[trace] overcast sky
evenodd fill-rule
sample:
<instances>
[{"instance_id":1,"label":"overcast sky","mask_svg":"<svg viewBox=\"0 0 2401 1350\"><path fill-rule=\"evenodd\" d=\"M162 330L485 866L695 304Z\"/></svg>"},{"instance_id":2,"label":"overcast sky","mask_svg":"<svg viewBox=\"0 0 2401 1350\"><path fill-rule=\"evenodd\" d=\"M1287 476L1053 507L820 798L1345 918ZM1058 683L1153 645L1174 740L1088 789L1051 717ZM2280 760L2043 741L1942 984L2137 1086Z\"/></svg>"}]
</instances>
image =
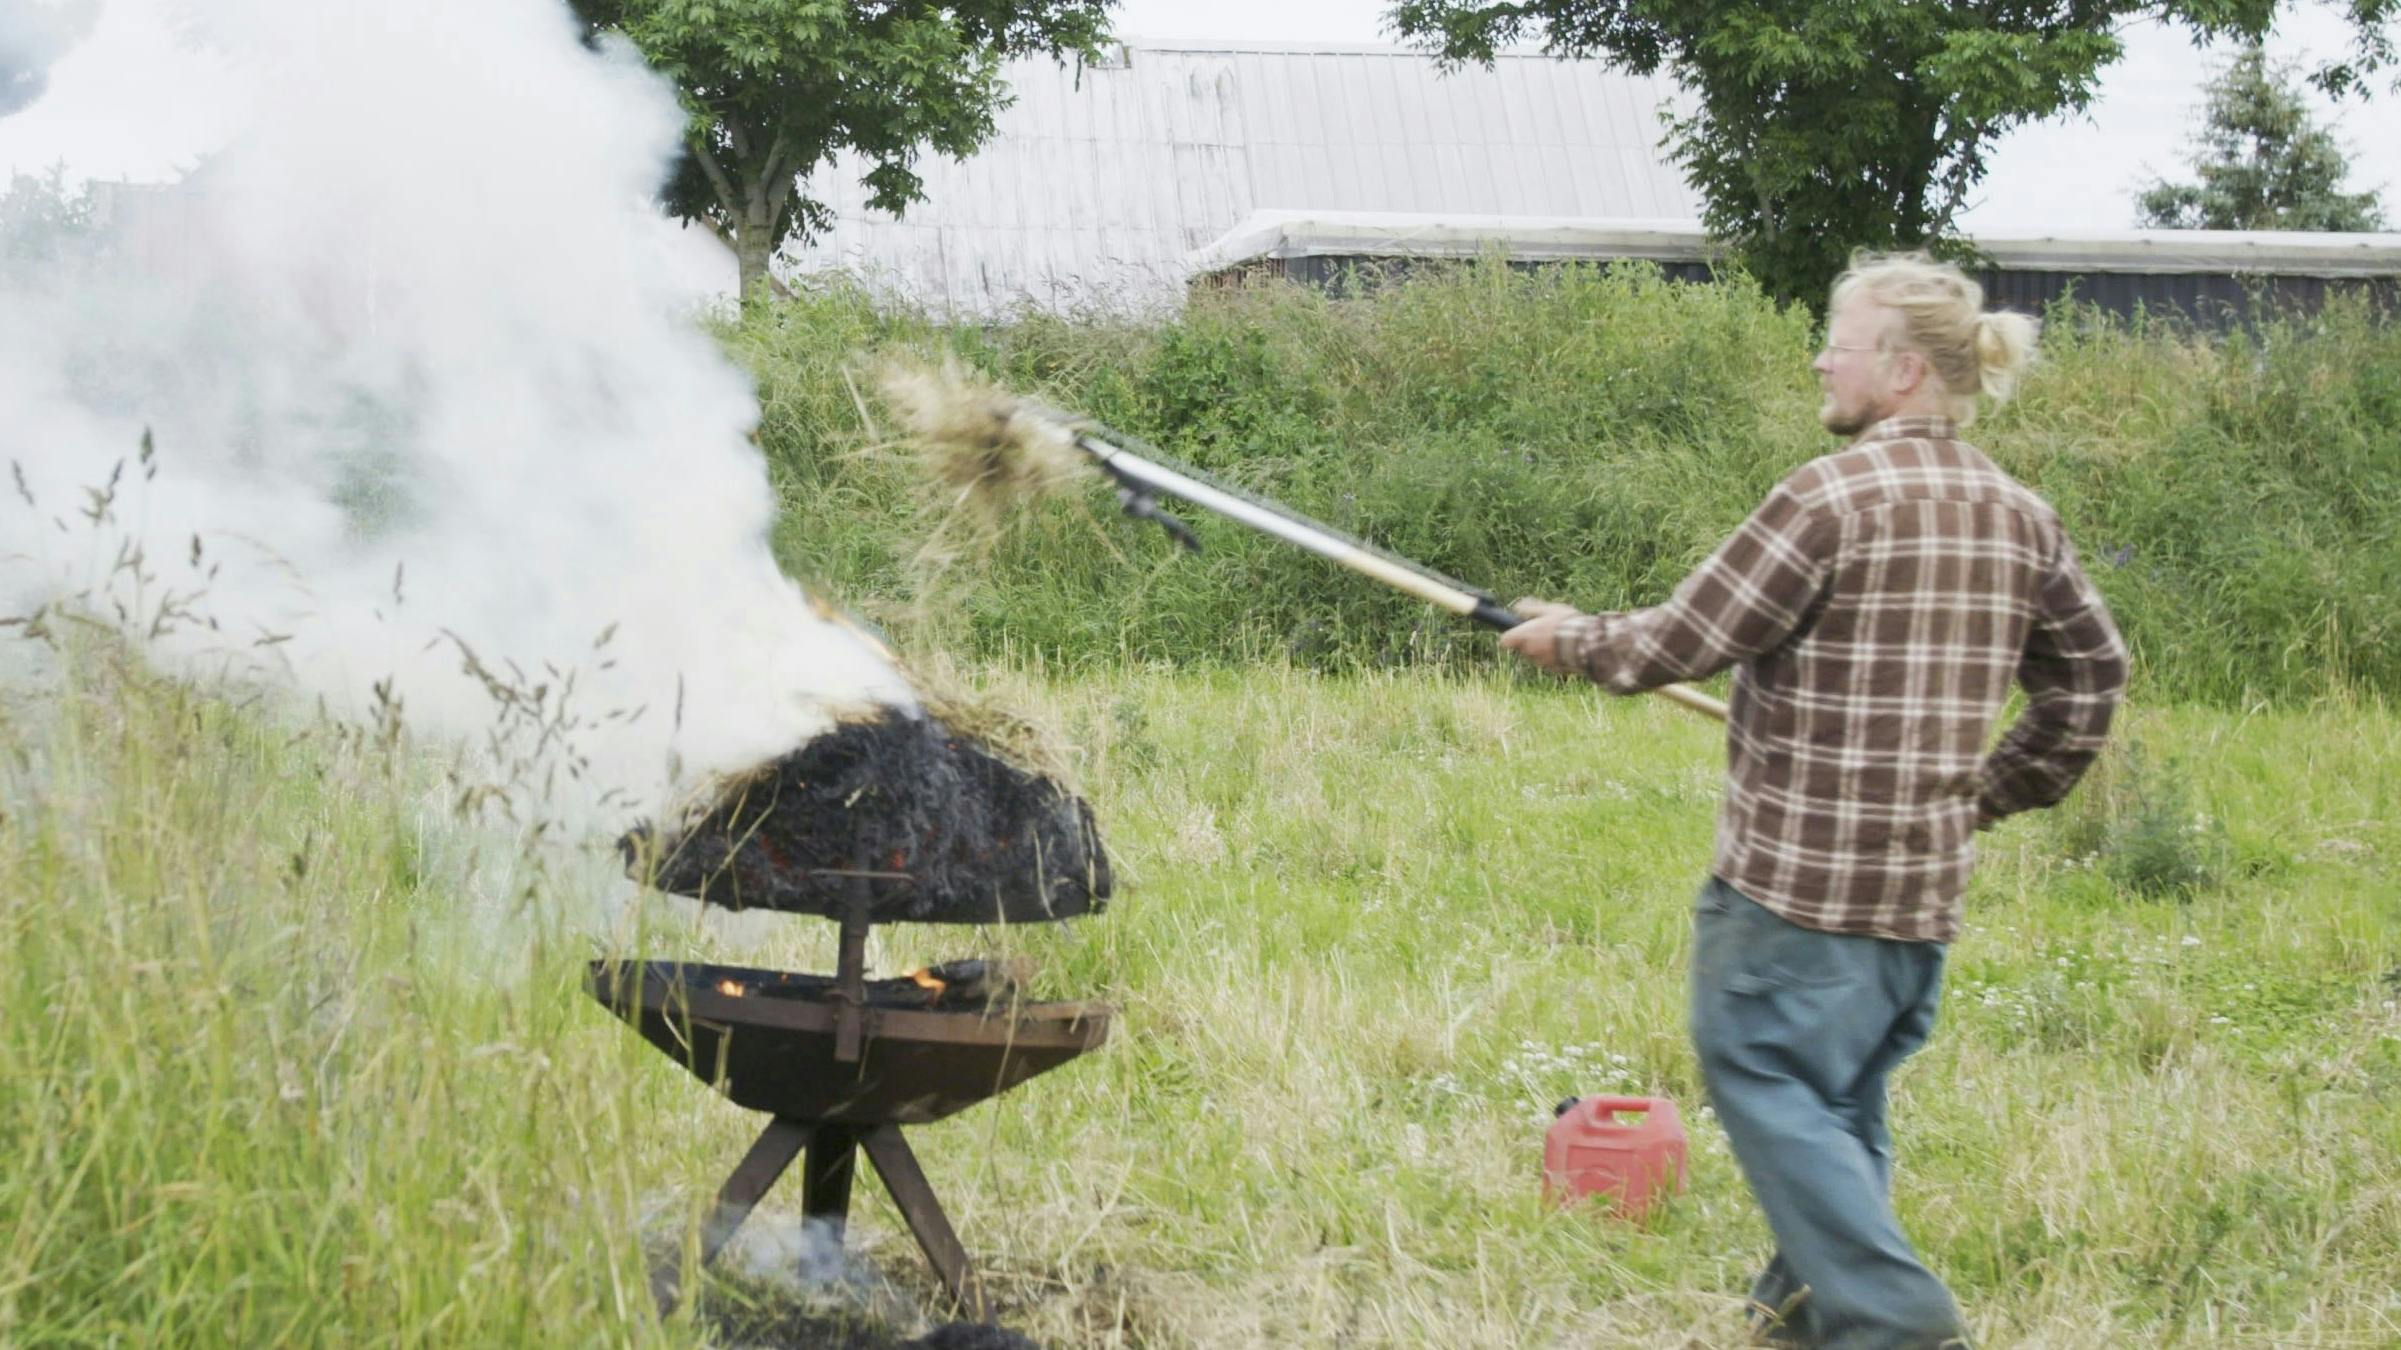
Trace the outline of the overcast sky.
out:
<instances>
[{"instance_id":1,"label":"overcast sky","mask_svg":"<svg viewBox=\"0 0 2401 1350\"><path fill-rule=\"evenodd\" d=\"M2106 74L2101 96L2085 118L2023 129L2005 141L1994 157L1992 170L1965 222L1970 229L2000 232L2121 230L2134 226L2134 197L2153 177L2186 177L2187 139L2198 115L2201 83L2221 54L2200 51L2178 33L2146 23L2128 32L2129 55ZM1369 43L1393 41L1384 28L1387 0L1118 0L1117 29L1126 37L1295 39ZM2352 154L2352 189L2382 188L2391 214L2401 214L2401 138L2370 133L2401 118L2401 99L2385 89L2376 99L2320 108ZM2280 58L2314 60L2341 52L2347 29L2337 10L2319 5L2297 8L2281 25L2269 51Z\"/></svg>"},{"instance_id":2,"label":"overcast sky","mask_svg":"<svg viewBox=\"0 0 2401 1350\"><path fill-rule=\"evenodd\" d=\"M238 117L238 85L228 74L175 42L158 16L176 0L109 0L92 34L53 69L49 92L27 109L0 122L0 167L30 170L64 158L78 176L151 180L173 176L223 140ZM2101 96L2087 118L2023 129L2004 142L1966 223L1971 230L2085 232L2131 228L2134 194L2156 175L2182 176L2200 89L2214 58L2173 32L2146 25L2129 33L2130 55L2107 74ZM1389 0L1119 0L1118 32L1130 38L1219 38L1389 43L1383 24ZM2372 135L2373 128L2395 124L2401 100L2387 89L2374 99L2325 110L2352 155L2352 189L2381 188L2390 209L2401 215L2401 137ZM2270 50L2287 58L2317 59L2341 50L2346 28L2334 10L2320 6L2297 10L2287 18ZM58 5L64 0L0 0L0 7Z\"/></svg>"}]
</instances>

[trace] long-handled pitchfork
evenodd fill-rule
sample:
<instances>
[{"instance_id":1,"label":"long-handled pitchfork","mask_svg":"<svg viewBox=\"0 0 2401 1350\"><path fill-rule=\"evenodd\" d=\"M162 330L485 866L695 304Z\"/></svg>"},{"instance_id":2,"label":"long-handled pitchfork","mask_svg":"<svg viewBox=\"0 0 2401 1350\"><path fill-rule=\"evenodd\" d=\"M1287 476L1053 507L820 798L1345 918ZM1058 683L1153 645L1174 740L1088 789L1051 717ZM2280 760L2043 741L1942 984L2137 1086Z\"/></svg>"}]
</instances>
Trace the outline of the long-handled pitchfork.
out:
<instances>
[{"instance_id":1,"label":"long-handled pitchfork","mask_svg":"<svg viewBox=\"0 0 2401 1350\"><path fill-rule=\"evenodd\" d=\"M1186 550L1199 551L1199 540L1185 524L1159 509L1156 496L1163 493L1208 510L1295 545L1422 600L1501 632L1525 622L1490 594L1374 548L1286 508L1221 489L1138 454L1088 424L1070 427L1076 447L1089 454L1116 483L1121 506L1129 516L1157 522ZM1727 716L1727 704L1688 685L1671 684L1649 691L1722 722Z\"/></svg>"},{"instance_id":2,"label":"long-handled pitchfork","mask_svg":"<svg viewBox=\"0 0 2401 1350\"><path fill-rule=\"evenodd\" d=\"M954 370L941 373L900 368L887 372L885 386L921 436L951 452L943 470L967 498L985 498L1049 488L1071 476L1077 459L1095 465L1116 483L1121 506L1129 516L1159 523L1182 548L1199 552L1199 537L1157 503L1163 493L1297 546L1427 602L1497 630L1507 631L1525 621L1484 592L1360 541L1276 503L1220 487L1160 462L1160 456L1128 437L1090 421L966 381ZM1649 691L1722 722L1728 713L1725 703L1687 685L1675 684Z\"/></svg>"}]
</instances>

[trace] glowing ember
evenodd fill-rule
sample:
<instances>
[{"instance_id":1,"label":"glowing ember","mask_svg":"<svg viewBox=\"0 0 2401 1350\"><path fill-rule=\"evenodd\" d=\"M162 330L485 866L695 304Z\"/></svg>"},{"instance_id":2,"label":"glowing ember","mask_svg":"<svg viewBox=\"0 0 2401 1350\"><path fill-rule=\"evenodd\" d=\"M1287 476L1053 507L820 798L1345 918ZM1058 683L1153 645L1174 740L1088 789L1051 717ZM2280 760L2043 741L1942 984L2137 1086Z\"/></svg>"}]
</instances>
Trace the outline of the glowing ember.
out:
<instances>
[{"instance_id":1,"label":"glowing ember","mask_svg":"<svg viewBox=\"0 0 2401 1350\"><path fill-rule=\"evenodd\" d=\"M744 997L747 993L746 987L738 981L729 978L721 980L716 985L717 991L730 997Z\"/></svg>"},{"instance_id":2,"label":"glowing ember","mask_svg":"<svg viewBox=\"0 0 2401 1350\"><path fill-rule=\"evenodd\" d=\"M932 968L928 967L909 972L907 978L920 987L928 990L938 997L947 987L947 982L933 975Z\"/></svg>"}]
</instances>

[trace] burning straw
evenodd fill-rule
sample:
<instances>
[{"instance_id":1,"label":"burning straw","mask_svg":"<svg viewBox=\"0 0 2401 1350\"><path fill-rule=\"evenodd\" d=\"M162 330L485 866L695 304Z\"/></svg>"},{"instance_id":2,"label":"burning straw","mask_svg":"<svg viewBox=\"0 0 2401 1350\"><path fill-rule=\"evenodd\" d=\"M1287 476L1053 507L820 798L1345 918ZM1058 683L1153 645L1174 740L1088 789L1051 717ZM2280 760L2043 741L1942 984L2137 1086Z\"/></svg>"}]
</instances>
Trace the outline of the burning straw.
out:
<instances>
[{"instance_id":1,"label":"burning straw","mask_svg":"<svg viewBox=\"0 0 2401 1350\"><path fill-rule=\"evenodd\" d=\"M1061 493L1094 473L1093 461L1075 445L1076 426L1068 416L1018 397L970 373L953 358L932 367L896 358L883 364L877 386L907 432L917 466L947 513L920 553L921 560L940 565L955 561L961 554L987 556L1024 505Z\"/></svg>"}]
</instances>

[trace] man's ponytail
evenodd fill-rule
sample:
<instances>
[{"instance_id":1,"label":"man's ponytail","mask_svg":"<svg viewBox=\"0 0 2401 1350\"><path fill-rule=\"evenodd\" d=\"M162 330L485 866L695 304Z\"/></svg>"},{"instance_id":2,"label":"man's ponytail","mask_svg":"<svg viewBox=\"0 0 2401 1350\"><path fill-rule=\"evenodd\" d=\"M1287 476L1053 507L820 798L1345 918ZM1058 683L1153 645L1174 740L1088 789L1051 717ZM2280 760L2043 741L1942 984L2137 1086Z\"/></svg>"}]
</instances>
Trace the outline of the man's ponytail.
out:
<instances>
[{"instance_id":1,"label":"man's ponytail","mask_svg":"<svg viewBox=\"0 0 2401 1350\"><path fill-rule=\"evenodd\" d=\"M2034 358L2038 328L2037 322L2027 315L2005 311L1981 313L1977 321L1974 344L1977 359L1979 391L1993 399L1996 404L2007 401L2013 394L2021 375Z\"/></svg>"}]
</instances>

